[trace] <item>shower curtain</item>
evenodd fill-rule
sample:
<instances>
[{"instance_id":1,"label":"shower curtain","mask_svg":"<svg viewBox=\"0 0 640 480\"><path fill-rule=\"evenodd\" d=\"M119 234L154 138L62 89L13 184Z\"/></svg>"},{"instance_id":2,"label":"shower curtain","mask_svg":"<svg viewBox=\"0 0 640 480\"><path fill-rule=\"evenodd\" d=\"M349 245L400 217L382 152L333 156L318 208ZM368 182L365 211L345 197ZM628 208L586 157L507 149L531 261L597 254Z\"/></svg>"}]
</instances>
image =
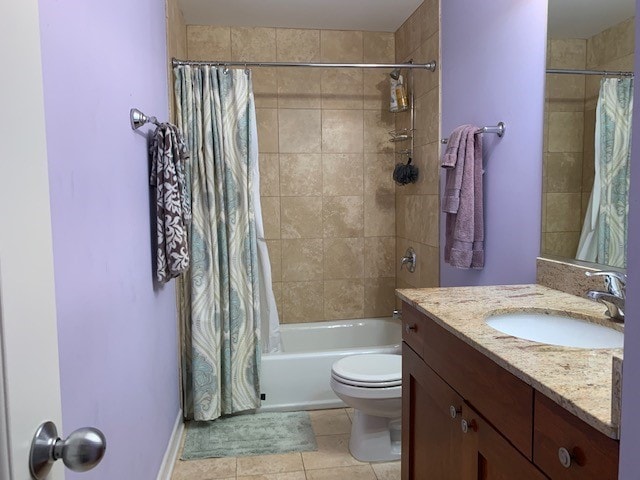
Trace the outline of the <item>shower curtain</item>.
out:
<instances>
[{"instance_id":1,"label":"shower curtain","mask_svg":"<svg viewBox=\"0 0 640 480\"><path fill-rule=\"evenodd\" d=\"M595 174L593 187L584 222L576 258L617 267L626 267L628 198L633 96L633 80L629 78L602 78L596 112L595 147Z\"/></svg>"},{"instance_id":2,"label":"shower curtain","mask_svg":"<svg viewBox=\"0 0 640 480\"><path fill-rule=\"evenodd\" d=\"M271 276L263 230L260 204L255 111L250 72L202 66L181 66L174 68L177 124L184 134L191 156L186 169L187 195L193 209L189 237L192 260L191 268L178 284L181 335L183 407L186 419L212 420L222 415L257 408L260 404L259 376L261 350L273 351L279 348L278 318L271 286Z\"/></svg>"}]
</instances>

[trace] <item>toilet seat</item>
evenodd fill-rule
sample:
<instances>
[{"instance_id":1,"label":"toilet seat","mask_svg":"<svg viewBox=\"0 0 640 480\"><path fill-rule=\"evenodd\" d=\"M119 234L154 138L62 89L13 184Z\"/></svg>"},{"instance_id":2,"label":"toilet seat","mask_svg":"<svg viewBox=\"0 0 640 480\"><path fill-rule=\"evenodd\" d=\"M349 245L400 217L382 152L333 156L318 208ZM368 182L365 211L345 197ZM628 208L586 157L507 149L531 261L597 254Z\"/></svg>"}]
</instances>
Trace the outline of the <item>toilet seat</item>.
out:
<instances>
[{"instance_id":1,"label":"toilet seat","mask_svg":"<svg viewBox=\"0 0 640 480\"><path fill-rule=\"evenodd\" d=\"M401 355L389 354L364 354L345 357L335 362L332 368L332 376L335 381L351 386L369 388L384 388L400 386L402 381L402 359Z\"/></svg>"}]
</instances>

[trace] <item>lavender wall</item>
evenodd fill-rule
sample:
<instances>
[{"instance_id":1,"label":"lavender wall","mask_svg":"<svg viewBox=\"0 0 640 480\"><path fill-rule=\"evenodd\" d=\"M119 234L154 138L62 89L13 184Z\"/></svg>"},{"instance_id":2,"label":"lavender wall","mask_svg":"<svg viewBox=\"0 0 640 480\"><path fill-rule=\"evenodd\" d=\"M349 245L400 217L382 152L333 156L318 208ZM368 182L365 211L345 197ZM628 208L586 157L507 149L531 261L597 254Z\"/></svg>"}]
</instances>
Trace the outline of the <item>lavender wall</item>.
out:
<instances>
[{"instance_id":1,"label":"lavender wall","mask_svg":"<svg viewBox=\"0 0 640 480\"><path fill-rule=\"evenodd\" d=\"M103 463L90 474L67 473L67 479L154 479L157 473L179 409L177 371L175 298L173 284L155 291L152 284L147 147L146 138L130 130L128 112L134 106L164 119L168 115L165 38L165 5L163 0L116 0L101 2L43 0L39 1L53 234L64 435L81 426L93 425L103 430L109 444Z\"/></svg>"},{"instance_id":2,"label":"lavender wall","mask_svg":"<svg viewBox=\"0 0 640 480\"><path fill-rule=\"evenodd\" d=\"M547 2L504 0L485 2L470 13L469 2L464 0L441 1L442 63L442 135L447 136L459 124L493 125L503 120L508 128L502 140L495 135L485 135L485 243L486 253L485 268L479 271L454 269L441 260L441 286L535 283L536 258L539 254L541 225L542 149L547 11ZM441 245L444 246L444 223L441 227Z\"/></svg>"},{"instance_id":3,"label":"lavender wall","mask_svg":"<svg viewBox=\"0 0 640 480\"><path fill-rule=\"evenodd\" d=\"M624 362L620 468L619 480L640 480L640 457L637 452L640 441L640 416L638 410L638 398L640 398L640 343L640 287L640 251L637 247L640 243L640 116L640 89L637 81L640 76L640 22L635 23L635 67L636 79L634 96L633 144L632 144L628 246L628 263L627 270L628 276L625 333L625 347ZM640 1L636 1L636 11L640 11Z\"/></svg>"}]
</instances>

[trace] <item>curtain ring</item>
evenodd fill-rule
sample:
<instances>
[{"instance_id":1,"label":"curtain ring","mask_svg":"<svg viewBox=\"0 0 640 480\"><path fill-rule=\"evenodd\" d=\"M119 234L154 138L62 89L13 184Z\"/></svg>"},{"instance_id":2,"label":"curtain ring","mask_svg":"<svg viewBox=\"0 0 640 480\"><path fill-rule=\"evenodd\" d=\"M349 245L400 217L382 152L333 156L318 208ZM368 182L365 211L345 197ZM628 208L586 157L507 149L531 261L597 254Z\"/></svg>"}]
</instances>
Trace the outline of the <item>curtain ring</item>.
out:
<instances>
[{"instance_id":1,"label":"curtain ring","mask_svg":"<svg viewBox=\"0 0 640 480\"><path fill-rule=\"evenodd\" d=\"M244 66L244 71L246 75L250 75L250 70L246 64Z\"/></svg>"},{"instance_id":2,"label":"curtain ring","mask_svg":"<svg viewBox=\"0 0 640 480\"><path fill-rule=\"evenodd\" d=\"M228 66L226 65L224 65L223 68L223 74L226 75L228 74L229 70Z\"/></svg>"}]
</instances>

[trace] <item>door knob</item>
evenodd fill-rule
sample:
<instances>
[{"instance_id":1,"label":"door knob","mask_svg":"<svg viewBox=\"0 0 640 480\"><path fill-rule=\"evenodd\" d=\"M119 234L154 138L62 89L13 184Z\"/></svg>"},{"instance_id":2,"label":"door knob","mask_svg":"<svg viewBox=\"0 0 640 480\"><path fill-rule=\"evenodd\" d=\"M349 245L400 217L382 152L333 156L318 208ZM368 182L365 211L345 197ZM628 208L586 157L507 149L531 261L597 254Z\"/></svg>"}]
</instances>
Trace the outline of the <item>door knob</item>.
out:
<instances>
[{"instance_id":1,"label":"door knob","mask_svg":"<svg viewBox=\"0 0 640 480\"><path fill-rule=\"evenodd\" d=\"M58 437L57 428L53 422L48 421L42 424L37 430L32 442L30 451L29 464L31 475L34 480L44 480L50 471L54 462L61 458L68 469L78 472L83 472L91 469L97 465L103 457L106 449L106 440L104 435L100 430L90 427L81 428L73 432L64 440Z\"/></svg>"}]
</instances>

